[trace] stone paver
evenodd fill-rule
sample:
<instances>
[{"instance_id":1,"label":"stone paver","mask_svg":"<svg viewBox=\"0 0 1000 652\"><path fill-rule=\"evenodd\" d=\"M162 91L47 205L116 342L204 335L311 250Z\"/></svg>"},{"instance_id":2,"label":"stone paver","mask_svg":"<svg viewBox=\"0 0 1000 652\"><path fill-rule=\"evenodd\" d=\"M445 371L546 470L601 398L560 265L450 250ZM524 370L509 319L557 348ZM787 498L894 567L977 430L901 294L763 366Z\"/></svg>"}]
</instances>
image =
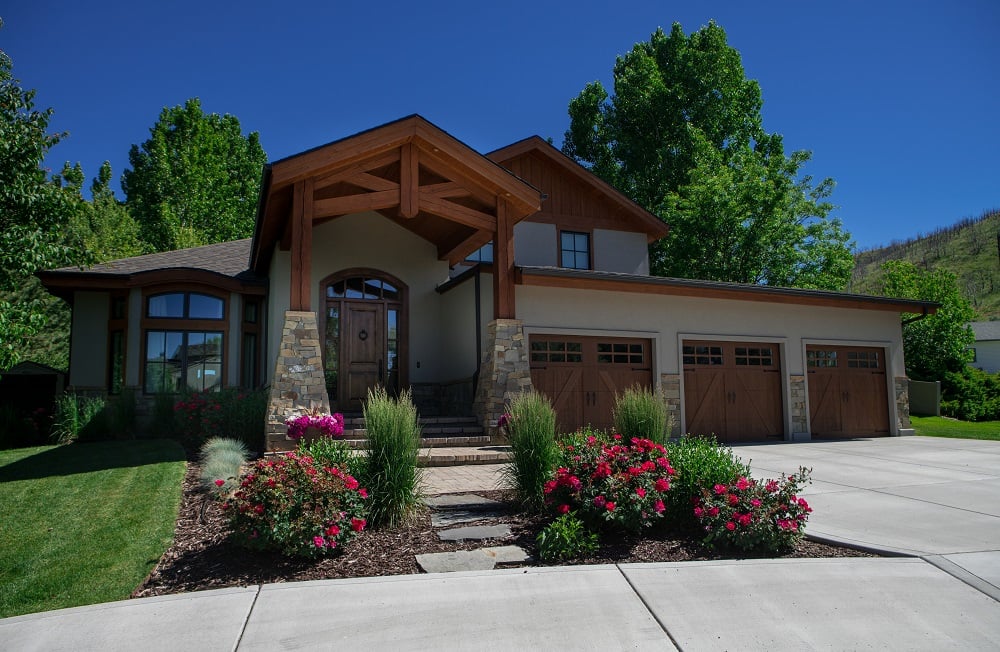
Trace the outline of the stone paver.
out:
<instances>
[{"instance_id":1,"label":"stone paver","mask_svg":"<svg viewBox=\"0 0 1000 652\"><path fill-rule=\"evenodd\" d=\"M507 537L511 535L510 525L504 524L498 525L474 526L455 528L440 531L437 533L440 539L444 541L485 540L490 539Z\"/></svg>"},{"instance_id":2,"label":"stone paver","mask_svg":"<svg viewBox=\"0 0 1000 652\"><path fill-rule=\"evenodd\" d=\"M494 558L497 564L525 563L533 560L522 547L511 545L507 546L489 547L482 549L483 552Z\"/></svg>"},{"instance_id":3,"label":"stone paver","mask_svg":"<svg viewBox=\"0 0 1000 652\"><path fill-rule=\"evenodd\" d=\"M467 494L463 495L441 495L429 496L424 499L424 503L430 507L436 509L495 509L500 507L504 504L499 501L473 494Z\"/></svg>"},{"instance_id":4,"label":"stone paver","mask_svg":"<svg viewBox=\"0 0 1000 652\"><path fill-rule=\"evenodd\" d=\"M416 555L416 561L419 567L426 573L440 573L485 570L492 570L496 564L495 558L486 554L483 549L466 551L464 550Z\"/></svg>"},{"instance_id":5,"label":"stone paver","mask_svg":"<svg viewBox=\"0 0 1000 652\"><path fill-rule=\"evenodd\" d=\"M422 491L426 496L445 493L481 491L507 488L502 479L502 471L506 464L492 464L490 465L478 465L423 468L422 473Z\"/></svg>"},{"instance_id":6,"label":"stone paver","mask_svg":"<svg viewBox=\"0 0 1000 652\"><path fill-rule=\"evenodd\" d=\"M496 518L505 514L506 510L455 509L454 509L440 511L436 510L431 512L431 525L436 528L445 527L491 518Z\"/></svg>"}]
</instances>

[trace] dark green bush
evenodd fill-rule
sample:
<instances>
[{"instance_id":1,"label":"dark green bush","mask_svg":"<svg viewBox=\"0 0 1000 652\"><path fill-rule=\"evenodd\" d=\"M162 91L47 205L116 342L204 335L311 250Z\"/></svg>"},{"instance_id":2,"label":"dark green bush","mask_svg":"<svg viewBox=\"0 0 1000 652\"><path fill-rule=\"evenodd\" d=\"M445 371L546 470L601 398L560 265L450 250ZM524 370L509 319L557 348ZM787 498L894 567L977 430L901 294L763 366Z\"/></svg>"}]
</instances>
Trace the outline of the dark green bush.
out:
<instances>
[{"instance_id":1,"label":"dark green bush","mask_svg":"<svg viewBox=\"0 0 1000 652\"><path fill-rule=\"evenodd\" d=\"M991 374L967 366L959 372L947 372L942 379L942 397L941 410L944 415L968 421L979 421L1000 420L1000 374Z\"/></svg>"},{"instance_id":2,"label":"dark green bush","mask_svg":"<svg viewBox=\"0 0 1000 652\"><path fill-rule=\"evenodd\" d=\"M685 436L676 441L668 443L667 447L669 459L677 474L671 480L671 489L666 496L667 508L666 513L672 524L681 528L695 528L698 524L693 511L695 502L700 498L703 488L710 488L716 485L729 485L741 477L750 477L750 466L739 459L731 448L719 444L712 438Z\"/></svg>"},{"instance_id":3,"label":"dark green bush","mask_svg":"<svg viewBox=\"0 0 1000 652\"><path fill-rule=\"evenodd\" d=\"M557 518L540 532L536 539L541 560L547 562L556 562L574 559L598 551L598 537L596 533L588 531L585 524L573 513L567 513Z\"/></svg>"}]
</instances>

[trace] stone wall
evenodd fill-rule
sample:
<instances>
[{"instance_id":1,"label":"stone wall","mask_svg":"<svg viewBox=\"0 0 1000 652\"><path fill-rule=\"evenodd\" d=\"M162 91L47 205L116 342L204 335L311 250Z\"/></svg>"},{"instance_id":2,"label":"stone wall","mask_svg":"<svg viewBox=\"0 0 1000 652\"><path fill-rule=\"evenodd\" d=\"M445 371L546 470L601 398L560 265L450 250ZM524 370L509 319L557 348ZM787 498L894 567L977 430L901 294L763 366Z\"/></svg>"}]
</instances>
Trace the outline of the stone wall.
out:
<instances>
[{"instance_id":1,"label":"stone wall","mask_svg":"<svg viewBox=\"0 0 1000 652\"><path fill-rule=\"evenodd\" d=\"M667 406L667 410L669 423L669 437L679 437L681 434L681 413L680 409L681 405L680 378L680 374L671 374L663 373L660 378L660 384L662 393Z\"/></svg>"},{"instance_id":2,"label":"stone wall","mask_svg":"<svg viewBox=\"0 0 1000 652\"><path fill-rule=\"evenodd\" d=\"M897 426L898 430L907 430L911 429L910 416L909 385L909 379L906 377L894 377L894 389L897 417Z\"/></svg>"},{"instance_id":3,"label":"stone wall","mask_svg":"<svg viewBox=\"0 0 1000 652\"><path fill-rule=\"evenodd\" d=\"M313 412L330 413L330 404L325 384L316 312L286 311L281 341L270 388L267 416L267 451L294 449L294 442L286 437L285 420L291 416Z\"/></svg>"},{"instance_id":4,"label":"stone wall","mask_svg":"<svg viewBox=\"0 0 1000 652\"><path fill-rule=\"evenodd\" d=\"M791 404L790 409L792 436L792 440L810 438L807 408L807 393L805 375L790 375L788 379Z\"/></svg>"},{"instance_id":5,"label":"stone wall","mask_svg":"<svg viewBox=\"0 0 1000 652\"><path fill-rule=\"evenodd\" d=\"M483 342L484 350L474 405L475 413L486 431L492 433L497 420L504 411L507 401L514 396L532 388L528 356L526 350L522 322L518 320L506 319L500 319L489 322L487 336Z\"/></svg>"}]
</instances>

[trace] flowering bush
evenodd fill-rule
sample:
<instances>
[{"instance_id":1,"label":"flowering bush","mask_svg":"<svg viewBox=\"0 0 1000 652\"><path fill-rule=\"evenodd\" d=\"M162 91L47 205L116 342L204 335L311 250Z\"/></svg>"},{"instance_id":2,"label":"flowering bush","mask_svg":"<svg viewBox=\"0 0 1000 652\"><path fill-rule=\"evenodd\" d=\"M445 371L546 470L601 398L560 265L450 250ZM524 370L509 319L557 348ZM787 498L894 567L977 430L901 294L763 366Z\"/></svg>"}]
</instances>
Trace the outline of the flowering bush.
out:
<instances>
[{"instance_id":1,"label":"flowering bush","mask_svg":"<svg viewBox=\"0 0 1000 652\"><path fill-rule=\"evenodd\" d=\"M252 450L263 450L265 416L268 397L266 391L247 391L233 388L216 391L182 393L180 397L169 404L159 405L162 401L169 400L171 395L165 394L157 395L157 417L154 421L154 428L160 436L174 437L179 436L182 441L193 448L199 447L210 437L223 437L241 440Z\"/></svg>"},{"instance_id":2,"label":"flowering bush","mask_svg":"<svg viewBox=\"0 0 1000 652\"><path fill-rule=\"evenodd\" d=\"M711 489L703 487L701 498L695 503L694 516L702 523L707 534L705 543L751 551L777 552L791 548L802 536L811 509L806 500L796 495L809 480L810 470L802 467L798 473L776 480L759 481L743 476L729 484L716 484Z\"/></svg>"},{"instance_id":3,"label":"flowering bush","mask_svg":"<svg viewBox=\"0 0 1000 652\"><path fill-rule=\"evenodd\" d=\"M355 478L336 466L324 467L309 456L290 453L282 457L258 460L241 480L239 487L222 506L228 514L234 537L249 548L273 550L289 555L316 558L334 553L365 528L365 500L369 495Z\"/></svg>"},{"instance_id":4,"label":"flowering bush","mask_svg":"<svg viewBox=\"0 0 1000 652\"><path fill-rule=\"evenodd\" d=\"M664 498L670 489L670 478L675 472L668 460L664 446L647 439L634 438L627 444L622 443L622 436L615 434L610 439L591 433L567 439L560 443L564 464L557 469L554 478L545 483L543 489L546 504L557 513L562 514L575 511L588 520L636 531L651 526L654 521L662 517L666 509Z\"/></svg>"},{"instance_id":5,"label":"flowering bush","mask_svg":"<svg viewBox=\"0 0 1000 652\"><path fill-rule=\"evenodd\" d=\"M287 434L290 439L299 440L305 435L310 428L314 428L321 436L338 438L344 433L344 417L339 413L322 415L318 414L304 414L297 417L292 417L285 421L287 428Z\"/></svg>"}]
</instances>

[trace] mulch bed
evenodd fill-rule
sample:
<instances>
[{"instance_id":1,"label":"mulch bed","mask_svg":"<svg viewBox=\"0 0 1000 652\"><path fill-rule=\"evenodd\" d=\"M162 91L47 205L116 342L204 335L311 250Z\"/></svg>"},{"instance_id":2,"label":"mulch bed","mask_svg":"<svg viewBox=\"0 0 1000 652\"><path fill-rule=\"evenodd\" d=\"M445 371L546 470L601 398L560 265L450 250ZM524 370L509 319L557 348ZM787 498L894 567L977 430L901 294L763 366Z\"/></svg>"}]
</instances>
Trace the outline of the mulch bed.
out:
<instances>
[{"instance_id":1,"label":"mulch bed","mask_svg":"<svg viewBox=\"0 0 1000 652\"><path fill-rule=\"evenodd\" d=\"M510 540L490 542L443 542L438 539L427 512L416 515L406 524L391 530L365 530L337 557L315 561L291 559L278 554L249 551L230 541L228 524L217 503L198 489L198 463L189 462L183 485L183 495L173 543L147 578L133 593L132 598L256 584L311 580L413 574L421 572L414 559L417 554L475 549L488 545L517 545L537 557L535 540L538 533L550 520L545 517L524 515L511 507L507 515L488 523L508 523L513 531ZM599 564L641 562L670 562L736 558L708 548L696 540L653 535L640 537L602 535L600 549L593 557L577 560L576 564ZM869 553L803 540L786 558L845 557L872 557ZM506 491L482 491L475 494L510 503L511 493Z\"/></svg>"}]
</instances>

